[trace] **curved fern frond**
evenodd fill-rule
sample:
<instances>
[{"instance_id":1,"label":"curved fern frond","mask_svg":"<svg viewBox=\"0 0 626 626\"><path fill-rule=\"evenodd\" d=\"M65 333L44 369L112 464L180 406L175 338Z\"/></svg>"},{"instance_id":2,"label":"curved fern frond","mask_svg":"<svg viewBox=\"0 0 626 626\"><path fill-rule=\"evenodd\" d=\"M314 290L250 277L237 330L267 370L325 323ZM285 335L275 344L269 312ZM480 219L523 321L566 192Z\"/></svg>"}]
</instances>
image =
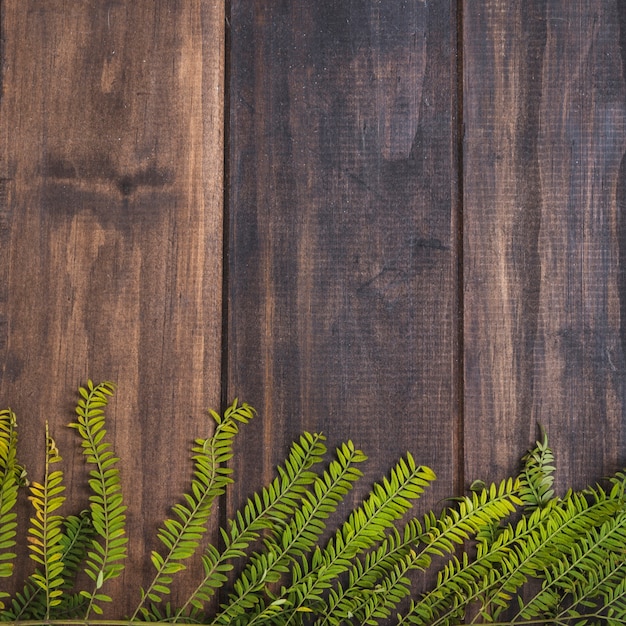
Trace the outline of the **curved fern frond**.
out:
<instances>
[{"instance_id":1,"label":"curved fern frond","mask_svg":"<svg viewBox=\"0 0 626 626\"><path fill-rule=\"evenodd\" d=\"M608 584L603 584L601 592L601 606L606 607L605 615L607 624L621 621L622 623L626 623L626 572L623 564L615 575L611 574Z\"/></svg>"},{"instance_id":2,"label":"curved fern frond","mask_svg":"<svg viewBox=\"0 0 626 626\"><path fill-rule=\"evenodd\" d=\"M423 519L423 525L415 518L405 525L403 543L391 542L397 549L384 556L387 539L374 554L383 556L373 569L374 576L354 580L350 579L349 591L356 599L344 605L338 616L342 618L354 617L357 623L373 624L390 616L391 612L410 591L408 574L413 570L425 570L431 565L432 557L449 554L472 537L479 535L485 527L496 524L514 512L518 501L515 495L518 486L517 482L510 479L475 492L469 497L456 498L456 507L444 510L439 518L430 513ZM333 608L329 606L329 613L323 622L332 620ZM370 563L371 554L367 556L366 565Z\"/></svg>"},{"instance_id":3,"label":"curved fern frond","mask_svg":"<svg viewBox=\"0 0 626 626\"><path fill-rule=\"evenodd\" d=\"M49 619L51 608L61 603L64 581L63 577L64 565L62 559L63 550L62 537L63 516L52 514L65 502L62 470L51 471L50 466L62 461L53 438L49 434L46 422L46 447L44 484L33 482L30 486L30 499L36 514L30 519L31 525L28 537L31 559L41 567L32 577L33 582L42 589L45 600L45 612L44 619Z\"/></svg>"},{"instance_id":4,"label":"curved fern frond","mask_svg":"<svg viewBox=\"0 0 626 626\"><path fill-rule=\"evenodd\" d=\"M311 491L304 491L299 508L292 511L292 518L277 535L265 539L265 551L253 554L250 558L246 567L234 584L229 603L222 606L222 611L215 620L214 624L228 624L246 613L249 625L255 622L252 612L267 619L269 613L274 614L282 609L283 598L276 598L268 591L267 586L280 580L283 575L289 573L289 566L295 559L304 558L317 543L325 528L325 521L334 511L362 474L355 464L366 460L365 454L354 448L353 442L347 442L337 452L337 459L332 461L327 469L311 484ZM266 604L265 596L272 600Z\"/></svg>"},{"instance_id":5,"label":"curved fern frond","mask_svg":"<svg viewBox=\"0 0 626 626\"><path fill-rule=\"evenodd\" d=\"M246 555L245 551L259 536L262 531L266 531L268 537L273 536L298 507L307 488L318 476L310 468L314 465L321 462L326 451L323 435L304 432L299 441L293 443L283 466L277 467L278 476L266 487L249 499L244 506L228 524L228 529L221 528L223 547L221 552L210 544L202 557L205 575L177 613L177 620L186 614L190 605L200 610L213 596L216 590L227 580L226 573L232 569L230 561Z\"/></svg>"},{"instance_id":6,"label":"curved fern frond","mask_svg":"<svg viewBox=\"0 0 626 626\"><path fill-rule=\"evenodd\" d=\"M463 615L466 605L480 595L487 572L493 578L496 574L498 564L507 558L513 538L513 528L503 527L488 545L479 538L476 542L476 555L474 559L465 549L460 558L452 556L438 573L437 583L434 589L417 600L412 601L408 610L402 616L398 616L399 623L426 624L453 624ZM486 528L491 528L516 511L518 482L509 479L474 492L470 496L457 498L457 507L445 510L438 519L430 512L424 520L425 531L421 539L426 542L424 554L431 556L445 556L453 553L456 547L481 536Z\"/></svg>"},{"instance_id":7,"label":"curved fern frond","mask_svg":"<svg viewBox=\"0 0 626 626\"><path fill-rule=\"evenodd\" d=\"M197 439L193 448L194 471L190 489L184 495L185 503L174 504L173 511L178 519L167 519L158 532L158 537L168 551L164 556L154 550L150 558L156 570L153 580L146 590L142 590L141 599L131 619L135 620L140 612L145 615L150 612L144 606L147 601L159 603L164 595L169 594L174 574L187 568L183 562L195 553L206 530L215 499L224 493L226 485L232 482L230 475L233 471L224 465L232 456L234 439L239 430L238 423L245 424L254 417L254 410L246 404L238 405L237 399L225 412L223 417L213 410L209 412L215 423L215 429L212 435L205 439Z\"/></svg>"},{"instance_id":8,"label":"curved fern frond","mask_svg":"<svg viewBox=\"0 0 626 626\"><path fill-rule=\"evenodd\" d=\"M89 497L91 519L96 535L86 559L84 571L94 584L92 591L80 591L88 602L85 615L86 620L92 611L101 615L102 609L98 603L111 601L110 597L100 591L105 581L119 575L123 569L122 561L126 558L125 507L122 500L119 471L116 466L119 460L111 450L111 444L105 441L106 434L104 409L115 390L114 383L104 382L95 386L90 379L85 387L79 387L80 398L76 410L77 420L69 425L77 430L82 440L81 444L87 463L93 466L88 483L93 494Z\"/></svg>"},{"instance_id":9,"label":"curved fern frond","mask_svg":"<svg viewBox=\"0 0 626 626\"><path fill-rule=\"evenodd\" d=\"M544 570L562 558L568 551L568 547L575 543L593 528L600 526L622 508L622 502L600 488L594 490L588 490L586 495L570 491L563 500L552 500L541 509L535 509L529 518L522 518L518 523L516 533L518 541L512 548L508 561L508 571L498 583L484 591L482 610L491 613L495 620L506 607L501 598L508 598L530 578L541 577Z\"/></svg>"},{"instance_id":10,"label":"curved fern frond","mask_svg":"<svg viewBox=\"0 0 626 626\"><path fill-rule=\"evenodd\" d=\"M603 616L616 620L626 618L626 556L623 551L619 553L611 552L604 564L600 564L597 570L588 570L585 577L580 577L576 582L569 596L568 606L557 613L556 620L567 621L578 618L590 612L589 608L595 608L600 612L609 607L611 612L607 610Z\"/></svg>"},{"instance_id":11,"label":"curved fern frond","mask_svg":"<svg viewBox=\"0 0 626 626\"><path fill-rule=\"evenodd\" d=\"M457 506L446 508L438 518L431 510L424 518L424 533L422 540L427 544L425 550L427 554L441 556L453 553L456 548L462 545L471 538L484 532L485 528L491 528L502 520L514 513L521 502L517 495L519 488L519 481L510 478L498 484L494 483L478 491L473 491L470 496L464 496L454 499Z\"/></svg>"},{"instance_id":12,"label":"curved fern frond","mask_svg":"<svg viewBox=\"0 0 626 626\"><path fill-rule=\"evenodd\" d=\"M17 427L16 416L10 409L0 411L0 578L10 577L13 572L13 565L12 561L17 555L11 550L15 545L15 540L17 524L16 520L17 516L14 510L17 499L20 480L23 470L17 463ZM0 590L0 598L8 597L8 593ZM0 600L0 610L4 605Z\"/></svg>"}]
</instances>

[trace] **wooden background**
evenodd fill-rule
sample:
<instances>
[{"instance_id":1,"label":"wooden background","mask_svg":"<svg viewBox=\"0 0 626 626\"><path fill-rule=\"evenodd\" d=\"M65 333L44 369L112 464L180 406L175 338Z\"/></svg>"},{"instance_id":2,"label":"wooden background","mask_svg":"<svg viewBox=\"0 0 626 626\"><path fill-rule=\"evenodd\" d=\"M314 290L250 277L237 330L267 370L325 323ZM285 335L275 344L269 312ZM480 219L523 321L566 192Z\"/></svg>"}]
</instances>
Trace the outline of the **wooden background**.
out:
<instances>
[{"instance_id":1,"label":"wooden background","mask_svg":"<svg viewBox=\"0 0 626 626\"><path fill-rule=\"evenodd\" d=\"M517 461L545 425L557 456L560 485L582 486L624 465L626 291L626 7L618 0L183 0L0 0L0 402L19 414L22 457L36 479L43 468L43 424L48 419L64 457L68 486L79 500L85 484L80 451L65 425L71 420L77 386L88 378L115 380L120 387L109 412L109 431L122 462L131 552L126 575L116 583L122 609L138 602L122 592L150 579L147 551L155 547L154 531L189 480L189 443L209 428L205 411L238 397L257 407L260 417L243 432L232 466L244 478L224 501L222 517L268 478L292 441L304 429L326 432L330 446L350 438L370 456L365 484L378 478L406 449L440 477L425 506L462 489L475 478L500 479L515 471ZM30 571L25 546L17 573Z\"/></svg>"}]
</instances>

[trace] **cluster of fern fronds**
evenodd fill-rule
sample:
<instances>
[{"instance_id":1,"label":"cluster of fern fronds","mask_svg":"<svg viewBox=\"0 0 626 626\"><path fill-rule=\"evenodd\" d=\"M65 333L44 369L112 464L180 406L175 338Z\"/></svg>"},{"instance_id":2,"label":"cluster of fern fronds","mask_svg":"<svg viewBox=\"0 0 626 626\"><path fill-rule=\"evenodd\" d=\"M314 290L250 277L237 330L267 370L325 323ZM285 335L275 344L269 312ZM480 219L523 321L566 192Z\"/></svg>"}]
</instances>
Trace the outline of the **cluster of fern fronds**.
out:
<instances>
[{"instance_id":1,"label":"cluster of fern fronds","mask_svg":"<svg viewBox=\"0 0 626 626\"><path fill-rule=\"evenodd\" d=\"M254 417L251 407L235 402L221 415L211 411L211 434L196 440L192 449L193 471L189 488L156 533L163 547L149 556L155 576L146 588L137 590L137 608L132 615L120 616L120 623L151 622L252 625L257 624L335 626L341 624L387 623L443 626L463 623L613 625L626 623L626 476L618 473L605 484L559 497L553 493L554 458L544 435L524 458L519 476L494 484L475 483L467 496L452 498L443 511L416 515L415 502L436 476L406 453L337 528L326 529L327 521L362 474L358 466L367 458L348 440L329 459L322 434L305 433L294 443L272 482L248 500L220 531L219 540L211 543L207 536L212 508L233 479L228 464L239 427ZM107 439L104 410L115 387L110 383L95 385L90 381L81 391L73 427L77 431L89 470L89 506L77 515L60 515L64 494L61 458L53 438L46 431L45 472L41 482L26 483L24 468L18 463L16 417L9 409L0 413L0 577L11 577L17 534L15 506L20 490L28 491L33 511L27 536L34 571L14 597L0 590L0 622L96 623L107 601L106 582L122 573L126 554L125 515L117 458ZM205 570L181 606L173 606L167 600L177 575L198 552ZM432 590L412 590L412 572L432 571ZM75 589L77 577L88 582L87 588Z\"/></svg>"}]
</instances>

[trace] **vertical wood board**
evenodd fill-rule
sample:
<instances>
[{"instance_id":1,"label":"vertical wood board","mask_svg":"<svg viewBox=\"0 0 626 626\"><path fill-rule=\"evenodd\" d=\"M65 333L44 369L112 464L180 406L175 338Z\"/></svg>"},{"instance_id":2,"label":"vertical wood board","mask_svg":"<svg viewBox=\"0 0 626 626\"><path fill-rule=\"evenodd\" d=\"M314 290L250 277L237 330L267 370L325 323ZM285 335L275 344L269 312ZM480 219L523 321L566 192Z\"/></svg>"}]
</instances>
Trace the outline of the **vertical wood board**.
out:
<instances>
[{"instance_id":1,"label":"vertical wood board","mask_svg":"<svg viewBox=\"0 0 626 626\"><path fill-rule=\"evenodd\" d=\"M623 57L624 12L613 2L572 1L538 2L464 2L464 152L465 431L467 479L500 477L515 470L515 461L536 438L539 424L545 427L557 456L560 483L581 486L619 468L623 451L622 428L625 402L623 332L620 312L624 310L624 290L619 266L624 244L617 196L626 141Z\"/></svg>"},{"instance_id":2,"label":"vertical wood board","mask_svg":"<svg viewBox=\"0 0 626 626\"><path fill-rule=\"evenodd\" d=\"M67 487L74 505L84 506L86 475L76 437L64 427L72 418L75 389L88 378L116 381L120 387L109 411L109 436L122 460L123 486L128 503L129 556L126 574L110 591L122 600L116 612L139 602L139 587L152 568L146 556L155 545L156 527L187 484L191 473L190 448L194 437L211 432L206 405L217 407L220 396L223 131L224 4L219 1L168 2L157 0L63 2L59 0L2 0L2 99L0 103L0 272L0 398L18 413L21 455L34 479L41 480L44 448L44 421L48 420L65 460ZM134 588L136 598L122 590Z\"/></svg>"},{"instance_id":3,"label":"vertical wood board","mask_svg":"<svg viewBox=\"0 0 626 626\"><path fill-rule=\"evenodd\" d=\"M454 2L280 2L233 0L231 16L230 216L228 330L228 390L257 406L260 416L232 463L239 474L247 477L234 502L272 477L274 466L285 454L289 443L304 430L325 432L331 447L349 438L369 455L365 484L378 480L407 449L437 472L441 481L426 501L433 502L451 489L455 478L456 395L456 125L456 36Z\"/></svg>"}]
</instances>

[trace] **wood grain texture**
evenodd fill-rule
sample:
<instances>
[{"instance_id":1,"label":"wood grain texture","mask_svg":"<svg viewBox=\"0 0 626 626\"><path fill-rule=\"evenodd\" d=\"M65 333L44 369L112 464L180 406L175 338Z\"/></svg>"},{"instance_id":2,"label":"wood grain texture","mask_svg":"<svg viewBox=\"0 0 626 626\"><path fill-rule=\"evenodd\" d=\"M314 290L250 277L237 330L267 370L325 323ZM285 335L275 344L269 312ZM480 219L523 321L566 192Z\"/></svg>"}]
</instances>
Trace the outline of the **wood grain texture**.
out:
<instances>
[{"instance_id":1,"label":"wood grain texture","mask_svg":"<svg viewBox=\"0 0 626 626\"><path fill-rule=\"evenodd\" d=\"M623 425L625 408L623 318L623 212L621 165L626 147L624 68L624 12L619 2L553 1L464 3L464 121L466 130L464 155L465 425L467 479L502 476L516 468L515 461L536 436L538 422L545 426L557 455L559 483L580 486L620 467L623 460Z\"/></svg>"},{"instance_id":2,"label":"wood grain texture","mask_svg":"<svg viewBox=\"0 0 626 626\"><path fill-rule=\"evenodd\" d=\"M189 451L193 438L210 430L205 408L218 406L220 396L222 229L224 6L222 1L94 0L67 3L61 0L2 0L2 99L0 105L0 399L19 414L23 458L35 478L41 474L44 447L43 426L48 419L66 460L69 493L80 492L85 481L77 442L64 426L72 419L75 389L89 377L119 382L118 395L110 410L109 433L122 462L123 484L130 506L128 513L129 556L127 572L116 589L133 588L137 596L118 592L117 614L139 601L138 587L149 570L148 550L153 547L156 527L187 484L191 470Z\"/></svg>"},{"instance_id":3,"label":"wood grain texture","mask_svg":"<svg viewBox=\"0 0 626 626\"><path fill-rule=\"evenodd\" d=\"M440 475L439 487L427 500L433 502L452 487L455 469L456 385L456 241L454 217L456 209L456 33L454 3L323 1L282 2L233 0L231 48L229 336L228 390L255 405L261 413L233 462L237 471L250 477L234 497L235 502L272 476L274 466L302 430L323 431L331 446L349 438L369 455L366 484L380 477L407 449Z\"/></svg>"}]
</instances>

